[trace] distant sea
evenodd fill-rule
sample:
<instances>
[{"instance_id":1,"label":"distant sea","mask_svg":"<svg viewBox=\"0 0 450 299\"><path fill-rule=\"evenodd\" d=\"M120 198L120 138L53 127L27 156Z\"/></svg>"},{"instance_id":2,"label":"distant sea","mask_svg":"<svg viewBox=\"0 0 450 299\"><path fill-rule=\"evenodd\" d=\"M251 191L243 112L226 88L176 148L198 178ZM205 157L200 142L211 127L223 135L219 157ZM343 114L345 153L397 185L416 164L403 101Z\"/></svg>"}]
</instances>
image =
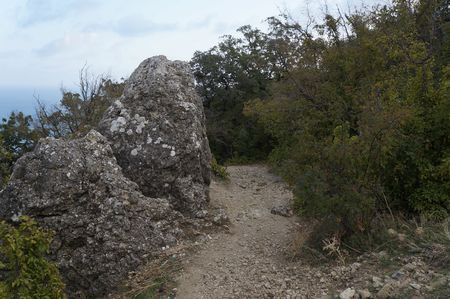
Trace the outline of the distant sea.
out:
<instances>
[{"instance_id":1,"label":"distant sea","mask_svg":"<svg viewBox=\"0 0 450 299\"><path fill-rule=\"evenodd\" d=\"M42 103L49 105L57 103L61 97L60 87L51 88L47 87L10 87L0 86L0 118L6 118L13 111L20 111L26 114L35 115L35 110L37 103L34 96L38 97Z\"/></svg>"}]
</instances>

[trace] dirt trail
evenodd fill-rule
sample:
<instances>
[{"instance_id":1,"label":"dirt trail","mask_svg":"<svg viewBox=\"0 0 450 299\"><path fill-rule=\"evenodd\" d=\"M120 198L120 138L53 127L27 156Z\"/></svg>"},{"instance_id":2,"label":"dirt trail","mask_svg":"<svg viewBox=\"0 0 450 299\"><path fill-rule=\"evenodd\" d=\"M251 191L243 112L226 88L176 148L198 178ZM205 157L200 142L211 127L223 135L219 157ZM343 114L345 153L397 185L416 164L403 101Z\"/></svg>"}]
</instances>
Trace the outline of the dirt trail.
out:
<instances>
[{"instance_id":1,"label":"dirt trail","mask_svg":"<svg viewBox=\"0 0 450 299\"><path fill-rule=\"evenodd\" d=\"M199 250L184 261L183 269L178 278L177 299L265 298L290 299L328 298L449 298L450 277L446 268L432 267L424 261L422 257L411 255L393 255L389 257L386 251L367 253L354 260L350 259L344 264L331 262L313 266L304 259L292 259L292 248L299 250L301 241L306 236L311 224L294 216L289 218L271 214L270 211L273 206L288 205L292 199L292 194L281 179L269 173L268 168L261 166L237 166L228 168L230 175L230 183L213 182L211 189L211 207L225 207L230 218L230 233L220 232L206 237L209 241L199 243Z\"/></svg>"},{"instance_id":2,"label":"dirt trail","mask_svg":"<svg viewBox=\"0 0 450 299\"><path fill-rule=\"evenodd\" d=\"M210 192L211 196L211 205L224 207L227 211L231 222L229 234L225 233L216 234L201 250L187 261L178 282L177 299L190 298L194 299L209 298L301 298L308 293L307 288L307 282L300 291L299 271L285 257L284 252L294 238L293 234L298 233L297 217L288 218L271 214L271 207L282 205L288 205L292 198L292 194L281 179L270 173L265 166L257 166L235 166L227 168L230 175L230 183L213 182Z\"/></svg>"}]
</instances>

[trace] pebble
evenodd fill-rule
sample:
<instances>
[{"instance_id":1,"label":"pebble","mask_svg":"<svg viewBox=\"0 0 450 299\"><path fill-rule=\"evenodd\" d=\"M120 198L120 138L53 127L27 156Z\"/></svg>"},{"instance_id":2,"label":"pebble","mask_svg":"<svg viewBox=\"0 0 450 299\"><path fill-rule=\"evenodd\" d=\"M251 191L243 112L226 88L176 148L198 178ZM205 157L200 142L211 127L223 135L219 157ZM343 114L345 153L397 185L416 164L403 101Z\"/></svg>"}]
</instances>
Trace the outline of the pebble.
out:
<instances>
[{"instance_id":1,"label":"pebble","mask_svg":"<svg viewBox=\"0 0 450 299\"><path fill-rule=\"evenodd\" d=\"M242 183L240 187L236 185L232 190L240 190L245 196L235 196L227 195L223 207L230 201L238 201L242 206L235 210L228 210L231 221L230 225L237 233L229 235L227 242L221 243L223 236L211 242L218 242L222 247L213 247L219 255L209 267L199 270L205 272L206 276L198 282L202 291L197 298L269 298L295 299L314 298L335 299L412 298L401 294L411 293L422 298L432 298L427 296L432 289L445 287L448 283L448 275L440 274L418 257L409 255L392 257L387 251L363 254L357 258L357 262L351 262L345 266L333 264L311 265L300 259L294 259L286 253L288 241L292 236L292 229L298 230L303 228L304 224L296 224L297 219L270 216L271 207L287 203L279 201L274 194L265 194L273 188L265 188L256 195L251 195L251 191L255 189L255 184ZM403 266L393 271L380 267L379 258L390 258ZM282 226L272 229L275 221L285 222L287 226ZM267 196L267 201L250 202L257 197ZM201 263L205 256L201 254L195 264ZM339 287L344 290L337 294L331 291ZM394 230L396 239L399 233ZM177 293L182 294L180 286ZM231 184L235 178L231 175ZM242 222L236 222L236 218Z\"/></svg>"},{"instance_id":2,"label":"pebble","mask_svg":"<svg viewBox=\"0 0 450 299\"><path fill-rule=\"evenodd\" d=\"M358 294L361 299L368 299L373 298L373 296L371 292L369 290L365 289L363 290L358 290Z\"/></svg>"},{"instance_id":3,"label":"pebble","mask_svg":"<svg viewBox=\"0 0 450 299\"><path fill-rule=\"evenodd\" d=\"M377 294L377 298L381 299L385 299L393 297L396 292L397 288L395 284L393 283L387 283L379 290Z\"/></svg>"},{"instance_id":4,"label":"pebble","mask_svg":"<svg viewBox=\"0 0 450 299\"><path fill-rule=\"evenodd\" d=\"M355 289L351 288L348 288L346 289L340 293L339 298L342 299L350 299L354 297L352 296L354 296L356 292Z\"/></svg>"},{"instance_id":5,"label":"pebble","mask_svg":"<svg viewBox=\"0 0 450 299\"><path fill-rule=\"evenodd\" d=\"M373 287L377 289L382 287L383 285L383 280L380 278L376 276L373 276L372 279L373 283Z\"/></svg>"},{"instance_id":6,"label":"pebble","mask_svg":"<svg viewBox=\"0 0 450 299\"><path fill-rule=\"evenodd\" d=\"M394 280L398 280L405 275L404 274L404 273L400 271L395 271L391 276L391 278L396 279Z\"/></svg>"}]
</instances>

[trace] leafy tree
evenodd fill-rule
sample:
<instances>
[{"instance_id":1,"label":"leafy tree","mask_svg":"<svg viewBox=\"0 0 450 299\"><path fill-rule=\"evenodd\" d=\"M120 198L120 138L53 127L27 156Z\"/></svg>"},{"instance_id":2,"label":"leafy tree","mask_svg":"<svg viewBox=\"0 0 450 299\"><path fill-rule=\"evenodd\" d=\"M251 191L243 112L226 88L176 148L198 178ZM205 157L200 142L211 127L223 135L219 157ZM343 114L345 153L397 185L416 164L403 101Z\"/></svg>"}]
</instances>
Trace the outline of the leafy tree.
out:
<instances>
[{"instance_id":1,"label":"leafy tree","mask_svg":"<svg viewBox=\"0 0 450 299\"><path fill-rule=\"evenodd\" d=\"M6 183L12 170L14 162L25 153L33 149L34 146L40 135L32 128L32 117L24 115L22 112L12 112L8 118L3 118L0 127L0 189Z\"/></svg>"},{"instance_id":2,"label":"leafy tree","mask_svg":"<svg viewBox=\"0 0 450 299\"><path fill-rule=\"evenodd\" d=\"M301 52L277 81L272 79L266 98L255 98L245 103L244 114L256 118L276 145L268 158L273 166L294 187L297 209L305 215L334 221L332 233L340 239L359 233L367 232L376 213L381 210L400 211L411 215L420 214L439 219L447 217L450 212L449 142L450 130L450 94L448 54L449 26L448 1L421 1L413 2L399 0L370 10L335 16L325 15L323 23L315 26L313 34L299 27L297 23L284 16L278 22L280 30L295 29L302 38L294 42Z\"/></svg>"},{"instance_id":3,"label":"leafy tree","mask_svg":"<svg viewBox=\"0 0 450 299\"><path fill-rule=\"evenodd\" d=\"M249 26L244 26L238 29L238 37L224 36L222 41L216 46L205 52L196 52L191 62L198 85L199 92L203 97L207 118L208 135L212 151L220 162L232 159L242 160L261 159L265 158L275 145L271 136L264 131L254 117L249 114L242 113L245 105L249 100L255 99L268 100L271 96L272 84L281 80L289 81L297 91L301 91L304 96L312 101L313 86L306 86L297 83L302 80L296 76L296 68L300 62L309 63L310 73L301 73L307 76L315 76L320 53L324 48L324 43L320 40L314 40L311 28L313 22L311 19L304 29L286 14L279 18L272 17L267 19L269 30L265 32Z\"/></svg>"},{"instance_id":4,"label":"leafy tree","mask_svg":"<svg viewBox=\"0 0 450 299\"><path fill-rule=\"evenodd\" d=\"M33 130L32 125L33 120L31 116L27 116L20 112L12 112L8 118L3 118L0 127L0 133L3 140L2 144L5 149L12 154L15 158L19 157L26 152L32 149L38 137L37 133Z\"/></svg>"},{"instance_id":5,"label":"leafy tree","mask_svg":"<svg viewBox=\"0 0 450 299\"><path fill-rule=\"evenodd\" d=\"M13 163L13 157L11 153L6 150L3 144L3 139L0 135L0 188L1 188L6 184L9 179L9 178L11 171L11 166Z\"/></svg>"},{"instance_id":6,"label":"leafy tree","mask_svg":"<svg viewBox=\"0 0 450 299\"><path fill-rule=\"evenodd\" d=\"M271 141L252 117L242 115L243 104L248 100L257 97L265 98L268 94L268 83L277 76L274 62L267 51L268 35L249 26L243 26L238 30L240 37L225 36L218 45L205 52L196 52L191 61L199 92L203 99L207 117L208 135L212 151L220 162L233 158L248 159L263 159L271 149Z\"/></svg>"}]
</instances>

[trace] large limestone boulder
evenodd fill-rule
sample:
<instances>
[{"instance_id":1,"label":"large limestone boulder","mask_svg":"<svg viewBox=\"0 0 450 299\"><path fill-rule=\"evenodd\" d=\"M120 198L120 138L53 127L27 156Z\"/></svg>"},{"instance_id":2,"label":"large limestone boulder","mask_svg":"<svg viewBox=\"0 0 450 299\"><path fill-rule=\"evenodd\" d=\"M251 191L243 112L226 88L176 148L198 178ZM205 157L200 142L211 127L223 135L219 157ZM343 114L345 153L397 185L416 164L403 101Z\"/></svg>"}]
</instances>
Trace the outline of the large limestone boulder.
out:
<instances>
[{"instance_id":1,"label":"large limestone boulder","mask_svg":"<svg viewBox=\"0 0 450 299\"><path fill-rule=\"evenodd\" d=\"M34 151L23 156L16 164L9 184L0 194L0 218L14 220L21 215L30 215L43 226L54 230L56 234L52 246L51 258L56 261L66 283L69 296L73 298L97 298L126 278L129 271L134 270L154 254L158 254L163 247L176 243L181 233L177 223L181 215L173 210L169 202L163 199L145 197L139 190L138 186L124 176L106 139L99 132L91 131L84 138L70 141L58 140L50 138L41 140Z\"/></svg>"},{"instance_id":2,"label":"large limestone boulder","mask_svg":"<svg viewBox=\"0 0 450 299\"><path fill-rule=\"evenodd\" d=\"M210 164L211 156L205 129L205 119L201 100L195 90L194 79L188 64L180 61L169 61L165 56L156 56L143 61L126 82L124 93L107 111L99 125L99 130L109 141L119 164L128 178L137 183L144 195L154 197L166 197L179 211L198 217L204 216L206 204L208 200L208 186L210 182Z\"/></svg>"}]
</instances>

